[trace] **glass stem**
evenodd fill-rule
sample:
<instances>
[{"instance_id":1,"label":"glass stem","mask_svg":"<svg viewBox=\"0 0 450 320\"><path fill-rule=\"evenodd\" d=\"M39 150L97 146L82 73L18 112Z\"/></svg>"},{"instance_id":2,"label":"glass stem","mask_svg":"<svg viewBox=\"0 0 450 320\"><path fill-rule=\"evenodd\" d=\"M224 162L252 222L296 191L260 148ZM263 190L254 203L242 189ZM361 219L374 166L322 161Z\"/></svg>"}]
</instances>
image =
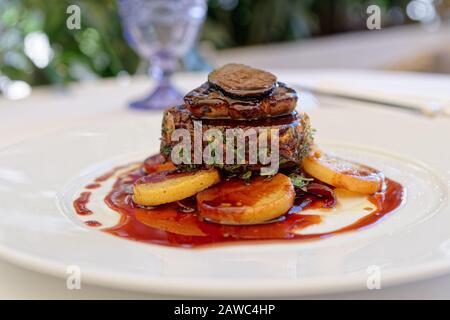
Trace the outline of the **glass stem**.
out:
<instances>
[{"instance_id":1,"label":"glass stem","mask_svg":"<svg viewBox=\"0 0 450 320\"><path fill-rule=\"evenodd\" d=\"M177 64L177 60L172 56L166 53L162 52L163 53L158 53L151 57L150 62L150 69L149 71L151 75L156 82L158 86L162 86L166 87L171 85L171 81L170 79L176 68Z\"/></svg>"},{"instance_id":2,"label":"glass stem","mask_svg":"<svg viewBox=\"0 0 450 320\"><path fill-rule=\"evenodd\" d=\"M177 59L171 55L159 53L152 56L150 60L151 65L149 71L150 74L155 81L155 86L151 94L142 100L131 103L130 106L135 109L148 110L156 110L164 109L171 106L178 105L183 103L183 95L172 85L171 76L175 71L177 64Z\"/></svg>"}]
</instances>

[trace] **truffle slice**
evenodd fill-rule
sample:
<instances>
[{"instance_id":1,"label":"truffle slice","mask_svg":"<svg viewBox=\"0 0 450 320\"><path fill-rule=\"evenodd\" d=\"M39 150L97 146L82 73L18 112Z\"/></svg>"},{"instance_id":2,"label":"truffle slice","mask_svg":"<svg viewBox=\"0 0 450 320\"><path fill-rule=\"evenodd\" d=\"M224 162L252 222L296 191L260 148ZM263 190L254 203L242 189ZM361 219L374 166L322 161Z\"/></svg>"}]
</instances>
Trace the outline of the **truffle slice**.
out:
<instances>
[{"instance_id":1,"label":"truffle slice","mask_svg":"<svg viewBox=\"0 0 450 320\"><path fill-rule=\"evenodd\" d=\"M276 76L271 73L261 70L252 68L242 64L227 64L222 67L211 72L208 76L208 82L212 85L217 87L224 91L224 92L236 97L252 97L264 95L270 93L274 88L277 80Z\"/></svg>"}]
</instances>

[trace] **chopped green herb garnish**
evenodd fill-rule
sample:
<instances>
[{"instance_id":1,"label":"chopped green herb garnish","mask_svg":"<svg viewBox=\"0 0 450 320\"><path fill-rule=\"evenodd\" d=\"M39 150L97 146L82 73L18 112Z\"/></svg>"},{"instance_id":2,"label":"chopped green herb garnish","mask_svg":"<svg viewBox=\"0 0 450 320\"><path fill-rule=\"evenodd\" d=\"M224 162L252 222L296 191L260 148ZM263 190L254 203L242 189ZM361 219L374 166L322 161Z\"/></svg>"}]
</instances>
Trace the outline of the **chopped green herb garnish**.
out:
<instances>
[{"instance_id":1,"label":"chopped green herb garnish","mask_svg":"<svg viewBox=\"0 0 450 320\"><path fill-rule=\"evenodd\" d=\"M307 187L310 182L314 180L315 179L309 178L307 178L300 174L294 173L293 173L289 175L289 179L290 178L292 183L294 186L303 190Z\"/></svg>"},{"instance_id":2,"label":"chopped green herb garnish","mask_svg":"<svg viewBox=\"0 0 450 320\"><path fill-rule=\"evenodd\" d=\"M170 155L171 151L171 147L169 145L165 145L161 147L161 153L165 154L166 155Z\"/></svg>"},{"instance_id":3,"label":"chopped green herb garnish","mask_svg":"<svg viewBox=\"0 0 450 320\"><path fill-rule=\"evenodd\" d=\"M250 179L252 175L252 171L248 170L250 171L247 171L240 176L241 179L248 180Z\"/></svg>"}]
</instances>

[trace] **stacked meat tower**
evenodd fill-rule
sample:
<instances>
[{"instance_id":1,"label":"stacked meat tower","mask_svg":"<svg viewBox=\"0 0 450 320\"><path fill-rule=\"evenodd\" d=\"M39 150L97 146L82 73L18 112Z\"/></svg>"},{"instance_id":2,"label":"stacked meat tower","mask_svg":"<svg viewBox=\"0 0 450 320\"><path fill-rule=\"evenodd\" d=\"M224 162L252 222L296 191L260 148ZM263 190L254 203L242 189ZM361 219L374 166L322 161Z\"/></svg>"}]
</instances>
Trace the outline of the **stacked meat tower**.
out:
<instances>
[{"instance_id":1,"label":"stacked meat tower","mask_svg":"<svg viewBox=\"0 0 450 320\"><path fill-rule=\"evenodd\" d=\"M307 114L295 112L298 97L296 91L278 80L272 73L252 68L241 64L228 64L208 74L208 81L190 92L184 98L184 104L166 110L163 117L161 147L161 154L169 158L173 147L179 142L170 140L174 129L187 129L191 135L191 141L194 141L194 121L201 121L203 132L211 128L219 129L225 138L225 130L239 128L245 130L252 128L256 131L257 135L268 129L277 129L279 133L279 161L280 169L301 164L305 156L309 153L312 143L312 132ZM212 164L190 165L189 168L204 167L212 167L219 168L225 174L239 175L251 171L259 170L260 164L248 163L248 153L246 164ZM203 141L202 151L208 142ZM192 149L192 160L194 155L194 149Z\"/></svg>"},{"instance_id":2,"label":"stacked meat tower","mask_svg":"<svg viewBox=\"0 0 450 320\"><path fill-rule=\"evenodd\" d=\"M166 110L163 118L160 154L148 158L144 163L145 174L133 184L133 200L136 205L157 208L162 215L164 227L174 214L177 225L185 227L178 218L178 211L188 208L194 215L186 215L185 219L192 219L197 231L199 222L204 220L225 225L244 225L272 223L295 210L303 208L316 199L319 207L333 208L338 201L332 188L336 187L363 194L373 194L383 189L384 176L380 171L326 154L317 149L311 152L313 141L308 115L295 111L298 97L295 90L282 83L271 73L238 64L228 64L210 73L207 82L187 94L184 99L184 104ZM233 134L232 139L240 140L241 143L230 143L229 132L251 132L247 142L258 141L258 152L246 145L242 149L243 139ZM267 173L264 161L255 162L251 158L257 152L260 159L266 154L278 164ZM211 143L214 149L214 162L195 161L197 151L201 151L202 159L211 151ZM268 132L278 132L278 143L271 143L277 140L270 135L270 150L260 141L269 140ZM230 164L227 156L231 153L238 156L239 160ZM302 215L291 214L291 221L304 221ZM186 138L189 142L190 150L183 147ZM215 161L218 154L227 161ZM206 133L215 132L212 141ZM182 234L193 235L191 231L183 230ZM289 235L292 226L288 224ZM158 214L149 219L156 219ZM286 230L282 229L283 237ZM202 227L209 228L209 224Z\"/></svg>"}]
</instances>

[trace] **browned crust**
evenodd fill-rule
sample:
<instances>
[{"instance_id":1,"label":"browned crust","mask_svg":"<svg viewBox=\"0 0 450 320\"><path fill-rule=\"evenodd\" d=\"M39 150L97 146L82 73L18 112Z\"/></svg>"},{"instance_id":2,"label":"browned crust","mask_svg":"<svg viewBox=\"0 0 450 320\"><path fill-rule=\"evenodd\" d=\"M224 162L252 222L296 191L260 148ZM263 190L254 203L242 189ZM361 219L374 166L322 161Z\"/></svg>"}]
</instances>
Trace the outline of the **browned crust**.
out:
<instances>
[{"instance_id":1,"label":"browned crust","mask_svg":"<svg viewBox=\"0 0 450 320\"><path fill-rule=\"evenodd\" d=\"M298 97L296 91L282 83L278 83L270 94L262 97L254 98L235 98L228 96L220 90L213 87L208 83L204 83L203 85L193 90L186 95L184 99L187 109L191 112L194 117L204 119L229 119L246 120L259 119L269 117L274 117L291 114L296 106Z\"/></svg>"}]
</instances>

